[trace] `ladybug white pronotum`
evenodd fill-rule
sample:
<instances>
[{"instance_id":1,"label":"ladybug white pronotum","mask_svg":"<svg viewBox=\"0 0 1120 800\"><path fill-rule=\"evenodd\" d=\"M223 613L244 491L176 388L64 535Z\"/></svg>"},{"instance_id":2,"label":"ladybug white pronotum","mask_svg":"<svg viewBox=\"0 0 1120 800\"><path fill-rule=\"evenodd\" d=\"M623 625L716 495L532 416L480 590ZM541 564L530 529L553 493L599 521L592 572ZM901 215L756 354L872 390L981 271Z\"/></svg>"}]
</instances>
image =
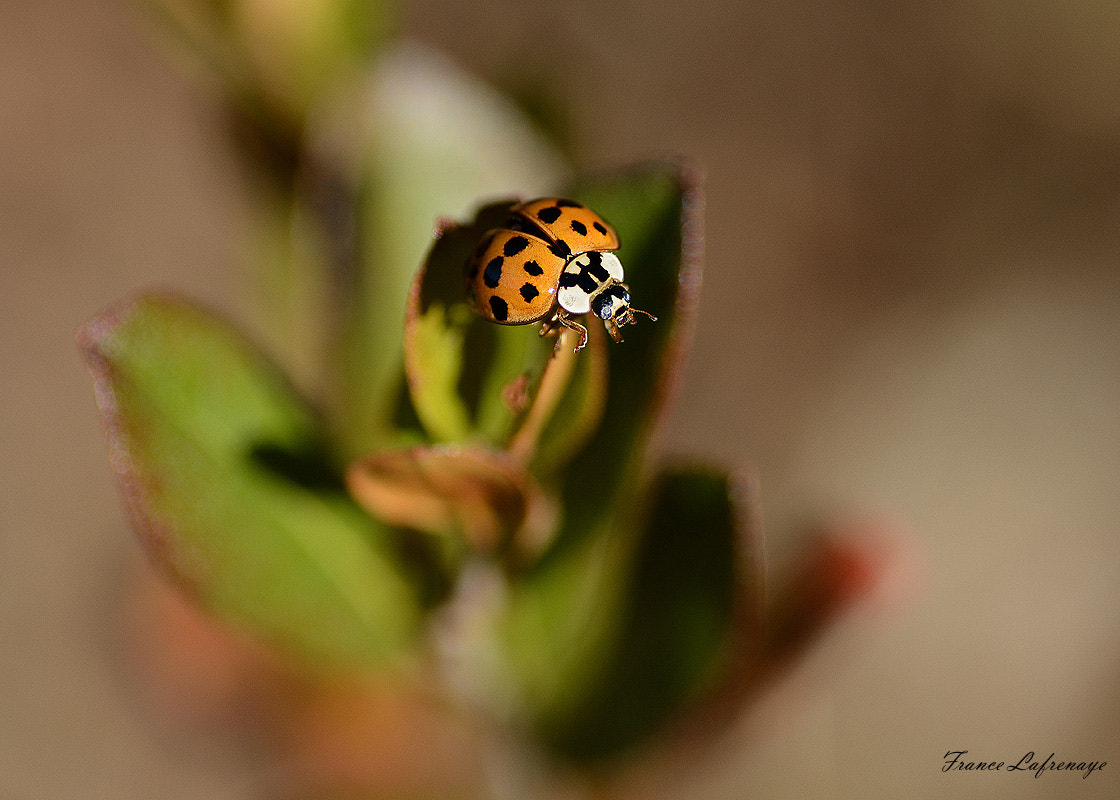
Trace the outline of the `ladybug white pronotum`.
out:
<instances>
[{"instance_id":1,"label":"ladybug white pronotum","mask_svg":"<svg viewBox=\"0 0 1120 800\"><path fill-rule=\"evenodd\" d=\"M587 341L587 329L571 317L591 313L600 318L615 342L622 342L618 327L635 322L634 313L643 314L656 322L656 317L632 306L621 263L612 252L620 247L618 235L599 215L576 201L553 197L529 201L512 207L505 226L486 233L467 262L467 293L472 304L482 317L499 324L522 325L544 320L539 335L554 334L560 325L581 334L575 350L583 349Z\"/></svg>"}]
</instances>

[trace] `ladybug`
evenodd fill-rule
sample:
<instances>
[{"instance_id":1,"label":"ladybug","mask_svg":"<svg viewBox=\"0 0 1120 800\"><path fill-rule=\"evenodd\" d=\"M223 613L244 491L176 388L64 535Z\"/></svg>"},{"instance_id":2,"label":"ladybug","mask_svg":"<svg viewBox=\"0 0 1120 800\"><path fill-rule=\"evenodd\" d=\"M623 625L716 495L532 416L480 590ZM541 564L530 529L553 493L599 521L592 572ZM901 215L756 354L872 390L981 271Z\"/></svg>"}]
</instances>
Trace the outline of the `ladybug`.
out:
<instances>
[{"instance_id":1,"label":"ladybug","mask_svg":"<svg viewBox=\"0 0 1120 800\"><path fill-rule=\"evenodd\" d=\"M468 298L477 312L486 319L499 324L522 325L542 321L540 336L553 335L563 326L580 334L575 350L580 351L587 343L587 329L571 317L592 313L601 318L615 343L622 341L618 327L635 322L634 314L642 314L656 322L656 316L631 306L629 288L624 282L623 266L613 251L621 246L617 234L599 215L579 202L551 196L514 205L504 227L486 232L468 261L466 270Z\"/></svg>"}]
</instances>

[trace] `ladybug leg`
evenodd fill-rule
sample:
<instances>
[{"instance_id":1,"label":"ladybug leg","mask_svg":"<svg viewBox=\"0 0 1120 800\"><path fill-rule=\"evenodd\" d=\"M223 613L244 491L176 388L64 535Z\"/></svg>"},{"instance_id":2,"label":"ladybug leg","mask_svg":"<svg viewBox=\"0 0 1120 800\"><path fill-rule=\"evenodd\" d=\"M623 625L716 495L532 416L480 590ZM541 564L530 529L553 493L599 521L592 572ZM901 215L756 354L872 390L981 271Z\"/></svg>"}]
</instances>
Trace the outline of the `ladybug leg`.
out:
<instances>
[{"instance_id":1,"label":"ladybug leg","mask_svg":"<svg viewBox=\"0 0 1120 800\"><path fill-rule=\"evenodd\" d=\"M565 315L557 315L557 321L565 327L576 332L580 335L579 341L574 349L576 353L586 345L588 336L586 328L582 325L571 320Z\"/></svg>"},{"instance_id":2,"label":"ladybug leg","mask_svg":"<svg viewBox=\"0 0 1120 800\"><path fill-rule=\"evenodd\" d=\"M582 349L587 344L587 331L584 326L571 320L566 313L558 310L551 318L541 325L539 332L540 337L558 336L561 326L579 333L580 338L574 351ZM556 344L559 348L560 342L559 337Z\"/></svg>"},{"instance_id":3,"label":"ladybug leg","mask_svg":"<svg viewBox=\"0 0 1120 800\"><path fill-rule=\"evenodd\" d=\"M623 341L619 328L619 324L614 317L604 320L604 324L608 332L615 343L619 343Z\"/></svg>"},{"instance_id":4,"label":"ladybug leg","mask_svg":"<svg viewBox=\"0 0 1120 800\"><path fill-rule=\"evenodd\" d=\"M541 338L553 336L557 336L559 323L556 314L554 316L542 324L539 330L539 335Z\"/></svg>"}]
</instances>

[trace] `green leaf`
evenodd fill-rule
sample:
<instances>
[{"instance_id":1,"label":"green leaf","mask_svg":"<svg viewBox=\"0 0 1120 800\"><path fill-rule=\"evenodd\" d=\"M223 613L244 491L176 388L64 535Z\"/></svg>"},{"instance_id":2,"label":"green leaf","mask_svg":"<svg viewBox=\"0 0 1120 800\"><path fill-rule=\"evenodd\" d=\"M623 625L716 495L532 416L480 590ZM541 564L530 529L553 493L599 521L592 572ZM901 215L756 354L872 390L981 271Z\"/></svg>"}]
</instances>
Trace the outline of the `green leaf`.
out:
<instances>
[{"instance_id":1,"label":"green leaf","mask_svg":"<svg viewBox=\"0 0 1120 800\"><path fill-rule=\"evenodd\" d=\"M293 123L306 119L325 100L333 100L338 88L352 82L355 74L386 42L396 21L388 3L371 0L304 0L300 2L257 0L142 0L143 4L194 51L193 55L208 64L225 82L225 89L236 101L266 104L277 117Z\"/></svg>"},{"instance_id":2,"label":"green leaf","mask_svg":"<svg viewBox=\"0 0 1120 800\"><path fill-rule=\"evenodd\" d=\"M758 613L760 585L743 536L747 511L741 507L742 494L734 481L721 472L693 469L666 473L651 489L639 538L628 558L626 583L608 647L600 652L594 675L578 698L545 721L545 737L557 752L576 761L593 761L614 756L655 733L720 676L719 671L743 612Z\"/></svg>"},{"instance_id":3,"label":"green leaf","mask_svg":"<svg viewBox=\"0 0 1120 800\"><path fill-rule=\"evenodd\" d=\"M555 339L541 339L535 326L500 326L484 320L467 305L463 266L485 231L505 223L510 201L484 206L471 224L445 226L414 279L407 307L405 327L405 364L411 400L431 439L444 443L479 441L498 448L506 444L523 410L509 392L522 381L526 400L535 394L546 367L552 360Z\"/></svg>"},{"instance_id":4,"label":"green leaf","mask_svg":"<svg viewBox=\"0 0 1120 800\"><path fill-rule=\"evenodd\" d=\"M208 608L321 668L389 665L399 661L414 637L419 618L414 594L398 570L390 532L361 511L348 498L324 451L321 425L276 369L224 321L180 299L151 295L105 312L86 325L79 337L92 375L126 506L153 559Z\"/></svg>"},{"instance_id":5,"label":"green leaf","mask_svg":"<svg viewBox=\"0 0 1120 800\"><path fill-rule=\"evenodd\" d=\"M393 51L380 60L370 93L365 129L358 137L364 150L359 188L361 203L358 231L360 262L355 284L346 295L348 303L341 353L339 426L338 437L346 457L354 458L395 442L394 420L402 386L402 335L409 287L429 248L438 219L465 216L482 197L511 196L553 185L566 170L558 156L512 104L444 59L415 45ZM457 438L462 420L450 419L437 438ZM455 368L449 362L439 367L446 373Z\"/></svg>"},{"instance_id":6,"label":"green leaf","mask_svg":"<svg viewBox=\"0 0 1120 800\"><path fill-rule=\"evenodd\" d=\"M329 239L312 209L306 205L306 186L301 185L302 192L289 189L261 197L259 222L254 241L252 322L262 344L306 396L315 398L327 382L324 353L330 348L331 309L333 304L331 250Z\"/></svg>"},{"instance_id":7,"label":"green leaf","mask_svg":"<svg viewBox=\"0 0 1120 800\"><path fill-rule=\"evenodd\" d=\"M605 346L608 361L606 405L596 430L560 474L564 521L553 548L512 588L506 641L513 670L524 698L545 728L576 715L594 685L624 609L640 532L635 523L651 433L676 382L690 333L699 282L699 195L689 176L676 165L654 164L624 173L604 176L572 186L569 194L597 211L615 227L623 243L619 251L634 304L658 316L658 322L641 321L624 329L626 342Z\"/></svg>"},{"instance_id":8,"label":"green leaf","mask_svg":"<svg viewBox=\"0 0 1120 800\"><path fill-rule=\"evenodd\" d=\"M617 510L623 512L641 486L643 467L655 428L676 385L690 341L701 276L701 195L694 176L678 164L651 164L623 173L582 181L571 188L569 194L607 218L619 234L622 244L617 254L623 265L633 304L659 317L656 323L640 317L637 324L623 328L625 342L607 347L609 362L606 406L596 433L564 473L564 505L577 515L570 519L563 535L567 540L592 533Z\"/></svg>"},{"instance_id":9,"label":"green leaf","mask_svg":"<svg viewBox=\"0 0 1120 800\"><path fill-rule=\"evenodd\" d=\"M357 74L388 39L395 21L389 3L372 0L304 0L300 2L256 0L232 0L230 7L231 37L234 48L251 66L253 83L278 107L293 119L302 120L314 114L325 101L333 100L340 87L347 87L354 82Z\"/></svg>"}]
</instances>

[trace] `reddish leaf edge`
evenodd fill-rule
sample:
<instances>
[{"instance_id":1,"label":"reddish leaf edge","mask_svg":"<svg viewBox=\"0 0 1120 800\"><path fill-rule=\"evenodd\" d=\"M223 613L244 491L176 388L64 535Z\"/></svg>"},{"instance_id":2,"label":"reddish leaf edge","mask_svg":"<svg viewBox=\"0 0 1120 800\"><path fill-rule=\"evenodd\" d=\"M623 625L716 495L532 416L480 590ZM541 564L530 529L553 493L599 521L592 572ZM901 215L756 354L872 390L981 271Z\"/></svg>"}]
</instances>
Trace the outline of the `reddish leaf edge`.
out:
<instances>
[{"instance_id":1,"label":"reddish leaf edge","mask_svg":"<svg viewBox=\"0 0 1120 800\"><path fill-rule=\"evenodd\" d=\"M75 340L93 382L95 397L108 450L110 464L128 525L139 539L144 550L158 572L192 596L196 593L194 582L179 570L170 554L171 526L149 508L145 498L150 492L143 477L134 465L114 383L116 371L101 345L117 331L139 306L146 303L180 306L194 306L187 298L168 292L145 292L130 296L105 308L79 327Z\"/></svg>"},{"instance_id":2,"label":"reddish leaf edge","mask_svg":"<svg viewBox=\"0 0 1120 800\"><path fill-rule=\"evenodd\" d=\"M180 292L169 289L156 288L138 291L104 308L76 330L75 342L90 374L110 462L127 524L140 541L142 548L156 572L197 603L203 581L198 577L191 575L187 566L174 558L171 545L175 523L164 519L148 505L146 498L157 489L136 467L130 453L130 442L114 386L115 370L102 345L142 306L181 310L226 325L228 332L268 370L276 382L281 385L316 418L321 420L321 416L269 354L250 336L245 333L223 313Z\"/></svg>"}]
</instances>

